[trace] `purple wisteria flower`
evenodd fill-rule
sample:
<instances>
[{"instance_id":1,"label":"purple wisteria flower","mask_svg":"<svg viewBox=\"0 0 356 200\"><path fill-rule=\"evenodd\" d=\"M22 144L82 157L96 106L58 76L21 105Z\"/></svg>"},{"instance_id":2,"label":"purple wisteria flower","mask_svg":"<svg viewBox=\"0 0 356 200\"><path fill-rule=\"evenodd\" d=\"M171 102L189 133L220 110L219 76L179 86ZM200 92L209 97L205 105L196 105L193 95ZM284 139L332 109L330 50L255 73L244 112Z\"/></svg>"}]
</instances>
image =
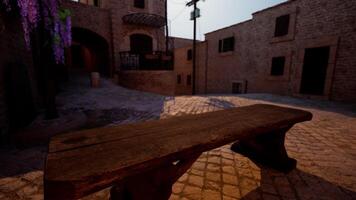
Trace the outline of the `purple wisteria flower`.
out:
<instances>
[{"instance_id":1,"label":"purple wisteria flower","mask_svg":"<svg viewBox=\"0 0 356 200\"><path fill-rule=\"evenodd\" d=\"M71 33L71 24L70 11L65 9L61 9L60 6L61 0L13 0L17 1L17 5L21 16L23 30L24 34L24 38L27 48L30 49L31 45L31 34L33 30L35 30L38 24L42 20L46 26L44 28L50 33L51 37L51 43L54 59L57 64L64 63L64 49L70 46L72 38ZM11 10L10 0L1 0L2 4L6 7L7 11ZM43 4L40 11L39 3Z\"/></svg>"}]
</instances>

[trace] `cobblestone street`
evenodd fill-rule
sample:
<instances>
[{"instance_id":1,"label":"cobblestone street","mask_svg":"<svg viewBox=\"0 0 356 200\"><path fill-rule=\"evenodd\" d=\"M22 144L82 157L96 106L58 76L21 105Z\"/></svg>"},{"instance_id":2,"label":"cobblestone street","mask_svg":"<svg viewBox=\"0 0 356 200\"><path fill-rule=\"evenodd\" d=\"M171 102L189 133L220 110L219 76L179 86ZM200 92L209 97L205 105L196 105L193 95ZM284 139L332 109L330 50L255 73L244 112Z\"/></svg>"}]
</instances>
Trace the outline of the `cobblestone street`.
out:
<instances>
[{"instance_id":1,"label":"cobblestone street","mask_svg":"<svg viewBox=\"0 0 356 200\"><path fill-rule=\"evenodd\" d=\"M211 151L203 153L188 172L180 178L173 188L173 193L170 200L203 200L272 199L356 199L356 110L354 106L335 103L306 100L263 94L250 94L237 96L214 95L190 97L190 96L149 98L150 105L140 109L140 113L146 109L150 114L135 115L114 124L127 123L190 114L194 114L229 108L249 105L259 103L265 103L304 109L312 112L314 116L312 121L296 125L287 135L286 146L289 155L298 161L297 169L285 174L257 165L247 158L232 152L227 145ZM43 164L47 147L40 146L26 149L6 148L0 150L0 199L43 199ZM135 97L128 91L126 96L121 94L122 101L126 102L130 99L134 99L144 105L148 94L135 92ZM104 190L84 199L104 199L108 197L108 190ZM125 103L120 109L129 108L136 108Z\"/></svg>"}]
</instances>

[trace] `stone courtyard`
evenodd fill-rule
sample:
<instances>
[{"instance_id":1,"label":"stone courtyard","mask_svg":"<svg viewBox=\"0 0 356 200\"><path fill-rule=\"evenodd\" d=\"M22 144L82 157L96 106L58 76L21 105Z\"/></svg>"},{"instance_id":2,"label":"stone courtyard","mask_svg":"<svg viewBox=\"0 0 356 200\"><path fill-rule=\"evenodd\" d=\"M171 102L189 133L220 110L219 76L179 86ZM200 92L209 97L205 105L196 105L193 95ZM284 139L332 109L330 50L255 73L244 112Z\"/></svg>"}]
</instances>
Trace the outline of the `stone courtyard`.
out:
<instances>
[{"instance_id":1,"label":"stone courtyard","mask_svg":"<svg viewBox=\"0 0 356 200\"><path fill-rule=\"evenodd\" d=\"M194 114L235 107L239 107L259 103L264 103L296 108L307 110L313 113L314 117L312 121L296 125L287 133L286 146L289 155L298 161L297 169L285 174L260 166L243 156L233 153L227 145L211 151L203 153L190 169L175 183L170 200L202 200L275 199L295 200L308 199L356 199L356 106L336 103L301 99L265 94L193 96L167 97L129 90L115 86L115 93L108 93L107 87L95 90L59 95L60 113L80 112L85 113L87 121L95 121L99 118L90 119L94 114L88 114L85 104L93 108L91 112L111 116L98 125L106 125L111 126L119 124L163 118L188 114ZM23 148L7 147L0 149L0 200L35 199L43 199L43 168L46 151L46 145L36 145L38 146ZM83 199L108 199L108 189ZM108 99L103 105L98 105L93 96L103 95L98 99ZM66 98L70 98L71 106L67 106ZM87 97L79 100L77 95ZM123 112L125 116L115 116ZM82 108L77 107L82 104Z\"/></svg>"}]
</instances>

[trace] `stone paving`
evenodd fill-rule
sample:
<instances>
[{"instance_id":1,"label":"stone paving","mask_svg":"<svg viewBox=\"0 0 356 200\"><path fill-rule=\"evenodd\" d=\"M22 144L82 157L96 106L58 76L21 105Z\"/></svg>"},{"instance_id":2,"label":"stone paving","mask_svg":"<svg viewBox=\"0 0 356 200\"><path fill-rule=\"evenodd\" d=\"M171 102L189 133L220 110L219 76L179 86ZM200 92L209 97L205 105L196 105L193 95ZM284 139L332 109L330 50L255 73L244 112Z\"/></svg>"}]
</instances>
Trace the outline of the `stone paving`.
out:
<instances>
[{"instance_id":1,"label":"stone paving","mask_svg":"<svg viewBox=\"0 0 356 200\"><path fill-rule=\"evenodd\" d=\"M147 107L150 111L151 115L129 117L121 122L128 123L158 118L158 114L161 118L189 114L193 114L259 103L267 103L310 110L314 115L314 119L310 122L299 124L294 127L288 132L286 140L286 147L290 156L298 159L298 167L290 173L285 174L257 165L245 157L232 152L227 145L211 151L203 153L190 169L173 185L173 193L170 200L204 200L271 199L356 199L356 107L351 105L298 99L264 94L251 94L238 96L222 95L167 97L156 98L158 102L151 105L154 107ZM47 147L40 146L24 149L18 149L9 147L0 149L0 199L43 199L43 164ZM122 94L123 102L128 100L123 98L133 98L144 104L148 94L135 92L136 97L132 97L133 93L127 93L128 97ZM84 198L88 200L108 198L108 189ZM150 103L154 100L149 96Z\"/></svg>"}]
</instances>

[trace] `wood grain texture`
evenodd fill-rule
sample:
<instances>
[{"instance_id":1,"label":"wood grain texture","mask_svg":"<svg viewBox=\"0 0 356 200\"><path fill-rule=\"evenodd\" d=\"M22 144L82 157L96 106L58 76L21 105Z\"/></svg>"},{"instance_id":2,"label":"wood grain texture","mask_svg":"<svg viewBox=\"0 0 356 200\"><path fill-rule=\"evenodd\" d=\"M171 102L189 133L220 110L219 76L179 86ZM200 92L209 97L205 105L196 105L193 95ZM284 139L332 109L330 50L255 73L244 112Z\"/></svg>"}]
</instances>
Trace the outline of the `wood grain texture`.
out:
<instances>
[{"instance_id":1,"label":"wood grain texture","mask_svg":"<svg viewBox=\"0 0 356 200\"><path fill-rule=\"evenodd\" d=\"M253 138L260 134L269 133L294 124L312 119L312 114L305 111L269 105L259 104L255 105L195 115L191 115L141 123L89 130L72 133L55 137L51 140L47 157L44 180L45 184L45 196L56 194L61 198L72 199L79 198L112 185L113 183L128 177L163 166L168 163L183 159L191 155L201 153L241 139Z\"/></svg>"}]
</instances>

